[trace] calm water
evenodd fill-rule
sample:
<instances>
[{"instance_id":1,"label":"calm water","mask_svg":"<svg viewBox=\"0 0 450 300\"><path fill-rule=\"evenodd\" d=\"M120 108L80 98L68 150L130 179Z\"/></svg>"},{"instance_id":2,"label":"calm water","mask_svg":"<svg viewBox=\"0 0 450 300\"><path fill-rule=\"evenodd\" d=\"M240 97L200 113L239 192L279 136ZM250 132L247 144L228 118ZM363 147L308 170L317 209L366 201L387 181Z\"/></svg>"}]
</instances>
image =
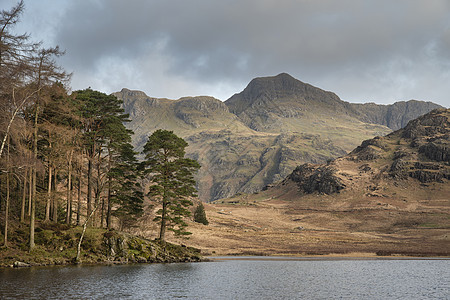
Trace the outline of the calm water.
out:
<instances>
[{"instance_id":1,"label":"calm water","mask_svg":"<svg viewBox=\"0 0 450 300\"><path fill-rule=\"evenodd\" d=\"M270 260L248 259L246 260L229 260L199 263L107 266L57 267L0 270L0 299L176 299L180 298L193 299L450 299L450 260L328 260L282 259Z\"/></svg>"}]
</instances>

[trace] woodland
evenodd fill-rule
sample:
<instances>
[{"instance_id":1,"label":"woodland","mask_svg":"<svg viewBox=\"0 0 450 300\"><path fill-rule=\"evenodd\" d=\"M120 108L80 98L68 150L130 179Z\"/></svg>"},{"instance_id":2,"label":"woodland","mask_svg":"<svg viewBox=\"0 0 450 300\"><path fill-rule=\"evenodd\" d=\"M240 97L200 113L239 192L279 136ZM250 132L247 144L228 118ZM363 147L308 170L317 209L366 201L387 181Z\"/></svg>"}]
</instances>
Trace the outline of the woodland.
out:
<instances>
[{"instance_id":1,"label":"woodland","mask_svg":"<svg viewBox=\"0 0 450 300\"><path fill-rule=\"evenodd\" d=\"M200 167L197 162L184 158L184 149L188 144L169 131L157 131L164 136L153 137L145 147L146 159L139 164L131 142L132 131L127 129L125 125L129 120L121 106L122 102L114 96L90 89L69 92L71 75L57 64L57 58L65 54L59 47L45 48L26 34L15 34L13 28L19 21L25 5L21 0L15 7L0 12L0 136L1 140L0 157L0 194L1 228L3 249L8 248L17 227L28 228L27 248L30 252L36 245L35 234L37 226L45 224L65 224L69 226L83 226L77 254L78 259L81 241L87 227L124 230L133 226L144 210L144 189L140 183L145 176L152 182L150 208L159 203L163 206L155 219L161 227L160 240L164 241L164 233L167 228L176 234L187 235L181 216L191 213L185 208L193 204L187 197L195 196L192 174Z\"/></svg>"}]
</instances>

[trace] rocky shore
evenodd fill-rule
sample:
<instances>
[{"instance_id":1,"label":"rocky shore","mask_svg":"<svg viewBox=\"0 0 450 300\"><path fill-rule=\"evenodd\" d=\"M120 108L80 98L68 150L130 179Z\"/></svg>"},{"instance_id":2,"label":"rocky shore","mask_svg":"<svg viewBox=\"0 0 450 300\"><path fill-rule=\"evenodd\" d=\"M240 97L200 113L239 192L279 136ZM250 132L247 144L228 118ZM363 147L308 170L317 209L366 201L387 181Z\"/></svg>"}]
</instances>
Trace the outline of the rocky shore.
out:
<instances>
[{"instance_id":1,"label":"rocky shore","mask_svg":"<svg viewBox=\"0 0 450 300\"><path fill-rule=\"evenodd\" d=\"M36 246L30 252L27 248L25 237L26 233L25 226L15 229L19 237L8 246L0 248L0 267L21 267L80 264L116 264L139 263L164 263L187 262L197 262L203 260L199 249L157 240L150 240L119 231L94 228L88 228L81 247L80 263L75 261L76 250L82 228L60 225L47 225L39 226L36 231Z\"/></svg>"}]
</instances>

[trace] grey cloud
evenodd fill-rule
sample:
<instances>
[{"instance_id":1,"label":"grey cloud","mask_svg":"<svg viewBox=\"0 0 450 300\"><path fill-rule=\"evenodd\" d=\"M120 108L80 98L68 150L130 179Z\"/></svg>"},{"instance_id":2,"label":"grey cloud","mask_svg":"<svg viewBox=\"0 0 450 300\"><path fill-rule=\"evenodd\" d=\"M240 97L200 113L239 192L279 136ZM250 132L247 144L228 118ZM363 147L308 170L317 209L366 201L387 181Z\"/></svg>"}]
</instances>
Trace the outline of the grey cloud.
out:
<instances>
[{"instance_id":1,"label":"grey cloud","mask_svg":"<svg viewBox=\"0 0 450 300\"><path fill-rule=\"evenodd\" d=\"M244 86L253 77L287 72L299 79L338 93L341 98L354 101L369 99L379 102L389 102L421 97L449 106L450 86L436 86L427 94L426 88L449 80L450 51L450 2L443 0L379 0L303 1L287 0L236 0L222 1L200 0L189 1L177 0L126 1L116 0L72 1L56 30L56 43L67 49L64 63L74 69L74 83L81 84L87 81L90 73L105 89L118 89L122 79L124 86L142 84L147 86L133 87L169 96L196 93L206 94ZM176 81L178 90L167 84L161 84L162 79ZM127 66L122 74L115 74L108 80L108 73L121 71L117 66ZM77 78L77 69L83 73L83 78ZM212 95L223 99L232 95ZM202 93L201 88L209 89Z\"/></svg>"}]
</instances>

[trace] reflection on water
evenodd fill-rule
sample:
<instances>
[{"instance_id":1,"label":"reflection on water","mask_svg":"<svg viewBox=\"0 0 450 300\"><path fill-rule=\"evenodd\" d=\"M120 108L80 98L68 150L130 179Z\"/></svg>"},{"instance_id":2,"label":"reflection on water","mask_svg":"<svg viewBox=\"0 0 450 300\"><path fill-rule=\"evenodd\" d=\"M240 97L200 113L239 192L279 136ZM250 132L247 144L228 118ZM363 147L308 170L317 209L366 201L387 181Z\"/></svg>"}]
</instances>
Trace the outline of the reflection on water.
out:
<instances>
[{"instance_id":1,"label":"reflection on water","mask_svg":"<svg viewBox=\"0 0 450 300\"><path fill-rule=\"evenodd\" d=\"M137 265L109 266L84 266L11 269L0 270L0 299L93 299L171 299L176 298L199 299L334 299L338 298L355 299L448 299L450 292L450 260L323 260L287 259L273 260L246 259L248 260L223 260L199 263Z\"/></svg>"}]
</instances>

